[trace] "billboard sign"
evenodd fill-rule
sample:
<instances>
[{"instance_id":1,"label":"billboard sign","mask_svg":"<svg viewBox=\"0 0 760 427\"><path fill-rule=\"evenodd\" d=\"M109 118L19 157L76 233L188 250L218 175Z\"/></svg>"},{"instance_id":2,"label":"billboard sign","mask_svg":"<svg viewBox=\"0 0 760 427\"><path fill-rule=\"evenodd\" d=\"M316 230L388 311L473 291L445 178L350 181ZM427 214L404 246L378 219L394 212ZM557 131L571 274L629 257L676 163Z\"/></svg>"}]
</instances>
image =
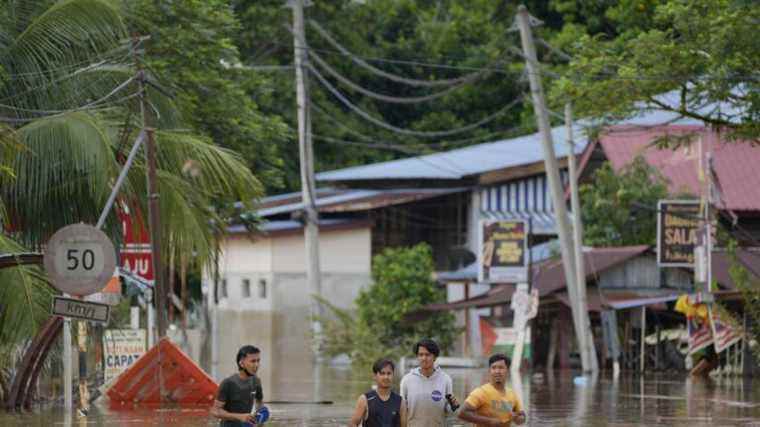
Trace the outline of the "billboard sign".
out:
<instances>
[{"instance_id":1,"label":"billboard sign","mask_svg":"<svg viewBox=\"0 0 760 427\"><path fill-rule=\"evenodd\" d=\"M103 342L105 365L105 380L106 384L117 377L124 371L135 363L146 351L146 334L144 329L110 329L104 331Z\"/></svg>"},{"instance_id":2,"label":"billboard sign","mask_svg":"<svg viewBox=\"0 0 760 427\"><path fill-rule=\"evenodd\" d=\"M528 258L527 249L528 227L526 221L520 220L480 220L480 234L478 258L478 265L479 281L486 283L526 283L528 276Z\"/></svg>"},{"instance_id":3,"label":"billboard sign","mask_svg":"<svg viewBox=\"0 0 760 427\"><path fill-rule=\"evenodd\" d=\"M696 200L662 200L658 202L657 257L658 265L662 267L683 267L694 268L695 262L695 248L698 244L698 238L700 223L700 203Z\"/></svg>"}]
</instances>

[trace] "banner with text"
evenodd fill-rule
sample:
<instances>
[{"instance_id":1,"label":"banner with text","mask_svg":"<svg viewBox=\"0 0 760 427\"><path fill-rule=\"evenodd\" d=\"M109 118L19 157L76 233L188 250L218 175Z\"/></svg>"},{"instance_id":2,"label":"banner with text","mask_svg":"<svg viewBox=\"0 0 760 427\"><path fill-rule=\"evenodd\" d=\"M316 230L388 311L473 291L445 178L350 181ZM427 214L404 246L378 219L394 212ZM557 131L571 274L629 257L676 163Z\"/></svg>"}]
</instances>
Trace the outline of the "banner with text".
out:
<instances>
[{"instance_id":1,"label":"banner with text","mask_svg":"<svg viewBox=\"0 0 760 427\"><path fill-rule=\"evenodd\" d=\"M660 200L658 205L657 254L658 265L662 267L684 267L693 268L695 263L694 250L698 243L698 233L700 225L700 205L698 200Z\"/></svg>"},{"instance_id":2,"label":"banner with text","mask_svg":"<svg viewBox=\"0 0 760 427\"><path fill-rule=\"evenodd\" d=\"M105 383L107 384L136 362L146 352L146 331L143 329L115 329L113 330L105 330L103 338L103 343L105 363Z\"/></svg>"},{"instance_id":3,"label":"banner with text","mask_svg":"<svg viewBox=\"0 0 760 427\"><path fill-rule=\"evenodd\" d=\"M479 253L478 257L479 263L479 282L498 283L527 283L528 269L527 239L528 235L527 222L520 220L482 220L480 229Z\"/></svg>"}]
</instances>

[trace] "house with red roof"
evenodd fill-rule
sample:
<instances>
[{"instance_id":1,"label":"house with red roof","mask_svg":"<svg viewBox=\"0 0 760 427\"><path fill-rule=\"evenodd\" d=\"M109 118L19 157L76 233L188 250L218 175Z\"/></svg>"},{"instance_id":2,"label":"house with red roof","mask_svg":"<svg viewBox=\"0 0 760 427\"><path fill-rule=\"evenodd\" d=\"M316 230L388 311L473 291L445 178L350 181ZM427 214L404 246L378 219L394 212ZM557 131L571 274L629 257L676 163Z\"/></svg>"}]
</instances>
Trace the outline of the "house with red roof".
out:
<instances>
[{"instance_id":1,"label":"house with red roof","mask_svg":"<svg viewBox=\"0 0 760 427\"><path fill-rule=\"evenodd\" d=\"M615 171L620 171L639 156L659 171L666 180L671 194L690 194L698 197L706 191L705 183L699 176L707 177L708 171L716 189L713 203L719 214L718 218L725 227L730 230L739 242L748 246L760 246L760 172L760 145L757 141L731 140L724 134L699 124L664 124L651 126L631 125L610 126L604 129L594 141L588 145L581 157L580 166L581 181L589 182L593 173L604 161L608 161ZM671 146L663 147L658 143L670 140ZM707 157L712 157L711 166L707 166Z\"/></svg>"}]
</instances>

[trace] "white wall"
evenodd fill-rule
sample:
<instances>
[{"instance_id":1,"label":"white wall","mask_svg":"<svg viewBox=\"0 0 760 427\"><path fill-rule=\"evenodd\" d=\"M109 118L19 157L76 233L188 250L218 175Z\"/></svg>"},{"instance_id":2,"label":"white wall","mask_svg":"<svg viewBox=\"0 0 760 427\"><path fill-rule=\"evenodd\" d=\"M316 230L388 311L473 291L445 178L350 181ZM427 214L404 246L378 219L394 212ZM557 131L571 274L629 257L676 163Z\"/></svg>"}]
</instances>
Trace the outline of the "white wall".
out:
<instances>
[{"instance_id":1,"label":"white wall","mask_svg":"<svg viewBox=\"0 0 760 427\"><path fill-rule=\"evenodd\" d=\"M260 375L265 385L274 373L274 367L288 355L305 357L311 353L309 336L310 328L309 320L311 297L306 280L303 233L274 236L253 241L247 238L233 237L224 243L219 272L220 278L226 280L227 296L220 295L217 315L219 336L216 350L219 355L218 380L234 372L234 363L230 362L241 345L252 344L261 348L264 353ZM361 228L320 232L320 260L322 275L322 294L332 304L340 308L351 308L360 290L368 286L371 280L371 230L368 226ZM262 298L258 293L259 280L265 280L267 289L266 296ZM251 296L244 296L243 283L245 279L251 280ZM207 283L211 283L211 274L206 271L203 276Z\"/></svg>"},{"instance_id":2,"label":"white wall","mask_svg":"<svg viewBox=\"0 0 760 427\"><path fill-rule=\"evenodd\" d=\"M323 273L366 273L370 271L371 265L371 231L369 227L356 229L333 231L320 231L320 268ZM305 272L305 250L303 234L298 234L272 239L272 271L287 273L298 273Z\"/></svg>"}]
</instances>

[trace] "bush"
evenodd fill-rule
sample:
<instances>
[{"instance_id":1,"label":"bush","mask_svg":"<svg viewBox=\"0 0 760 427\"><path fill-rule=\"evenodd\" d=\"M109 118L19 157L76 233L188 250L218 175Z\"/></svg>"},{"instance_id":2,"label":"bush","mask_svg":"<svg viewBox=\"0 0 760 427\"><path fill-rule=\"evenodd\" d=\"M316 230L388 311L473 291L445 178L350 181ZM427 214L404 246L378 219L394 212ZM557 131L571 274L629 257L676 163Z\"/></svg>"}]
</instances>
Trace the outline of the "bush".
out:
<instances>
[{"instance_id":1,"label":"bush","mask_svg":"<svg viewBox=\"0 0 760 427\"><path fill-rule=\"evenodd\" d=\"M434 338L439 344L443 352L449 350L460 331L456 326L453 314L446 312L436 312L420 321L407 321L406 316L429 304L445 302L446 295L444 290L437 287L432 278L433 270L433 260L430 247L423 243L410 248L389 248L374 257L372 270L373 284L368 288L361 291L355 302L355 318L351 310L342 310L323 300L319 301L333 313L332 317L322 319L323 333L320 338L323 351L331 357L346 353L355 365L366 366L382 356L395 358L410 354L413 343L423 337Z\"/></svg>"}]
</instances>

